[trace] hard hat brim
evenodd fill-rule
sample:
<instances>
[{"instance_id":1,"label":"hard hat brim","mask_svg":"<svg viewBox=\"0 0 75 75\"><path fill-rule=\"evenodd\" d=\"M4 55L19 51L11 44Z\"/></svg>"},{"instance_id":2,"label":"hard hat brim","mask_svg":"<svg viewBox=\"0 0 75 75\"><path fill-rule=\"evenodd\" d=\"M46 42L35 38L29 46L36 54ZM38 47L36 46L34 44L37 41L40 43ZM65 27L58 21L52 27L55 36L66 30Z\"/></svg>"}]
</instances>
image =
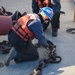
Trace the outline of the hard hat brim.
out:
<instances>
[{"instance_id":1,"label":"hard hat brim","mask_svg":"<svg viewBox=\"0 0 75 75\"><path fill-rule=\"evenodd\" d=\"M51 19L45 12L42 8L39 9L42 11L51 21Z\"/></svg>"}]
</instances>

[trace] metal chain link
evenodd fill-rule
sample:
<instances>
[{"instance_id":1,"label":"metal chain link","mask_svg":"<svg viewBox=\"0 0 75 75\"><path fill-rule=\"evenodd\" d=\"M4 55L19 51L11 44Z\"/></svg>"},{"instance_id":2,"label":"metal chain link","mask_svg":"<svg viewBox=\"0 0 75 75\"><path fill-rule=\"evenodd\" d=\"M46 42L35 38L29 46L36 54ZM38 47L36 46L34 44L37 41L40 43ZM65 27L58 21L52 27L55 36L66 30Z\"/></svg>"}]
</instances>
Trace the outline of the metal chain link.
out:
<instances>
[{"instance_id":1,"label":"metal chain link","mask_svg":"<svg viewBox=\"0 0 75 75\"><path fill-rule=\"evenodd\" d=\"M31 75L42 75L42 69L49 65L51 63L60 63L62 59L61 58L61 57L56 55L56 46L54 46L52 50L51 49L48 56L50 57L47 59L41 59L39 62L39 66L38 64L37 68L34 69L34 73L32 74L28 74Z\"/></svg>"}]
</instances>

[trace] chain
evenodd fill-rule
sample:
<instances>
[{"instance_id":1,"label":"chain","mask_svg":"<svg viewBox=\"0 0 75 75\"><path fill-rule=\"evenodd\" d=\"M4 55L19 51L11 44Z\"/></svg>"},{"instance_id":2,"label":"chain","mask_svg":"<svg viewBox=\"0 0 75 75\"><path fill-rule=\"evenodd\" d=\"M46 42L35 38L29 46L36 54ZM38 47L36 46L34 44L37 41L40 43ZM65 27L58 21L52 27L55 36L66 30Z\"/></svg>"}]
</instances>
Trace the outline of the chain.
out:
<instances>
[{"instance_id":1,"label":"chain","mask_svg":"<svg viewBox=\"0 0 75 75\"><path fill-rule=\"evenodd\" d=\"M12 47L10 43L8 42L10 41L5 41L5 40L2 42L0 42L0 49L3 55L4 54L8 54Z\"/></svg>"},{"instance_id":2,"label":"chain","mask_svg":"<svg viewBox=\"0 0 75 75\"><path fill-rule=\"evenodd\" d=\"M31 75L42 75L42 69L49 65L51 63L57 63L61 62L62 58L61 60L61 57L56 55L56 46L54 44L52 51L51 49L48 56L50 57L47 59L42 59L39 61L39 65L34 69L34 73L32 74L28 74Z\"/></svg>"}]
</instances>

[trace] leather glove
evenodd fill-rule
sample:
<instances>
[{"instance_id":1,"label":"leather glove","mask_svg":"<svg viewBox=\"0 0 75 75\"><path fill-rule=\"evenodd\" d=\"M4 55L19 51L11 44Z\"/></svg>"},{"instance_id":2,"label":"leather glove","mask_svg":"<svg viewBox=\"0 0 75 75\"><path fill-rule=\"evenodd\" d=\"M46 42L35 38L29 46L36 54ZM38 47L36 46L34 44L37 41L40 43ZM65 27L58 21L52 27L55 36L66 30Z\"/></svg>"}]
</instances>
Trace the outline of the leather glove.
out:
<instances>
[{"instance_id":1,"label":"leather glove","mask_svg":"<svg viewBox=\"0 0 75 75\"><path fill-rule=\"evenodd\" d=\"M48 44L46 47L47 50L54 50L52 49L57 47L51 42L52 41L47 40L47 44Z\"/></svg>"}]
</instances>

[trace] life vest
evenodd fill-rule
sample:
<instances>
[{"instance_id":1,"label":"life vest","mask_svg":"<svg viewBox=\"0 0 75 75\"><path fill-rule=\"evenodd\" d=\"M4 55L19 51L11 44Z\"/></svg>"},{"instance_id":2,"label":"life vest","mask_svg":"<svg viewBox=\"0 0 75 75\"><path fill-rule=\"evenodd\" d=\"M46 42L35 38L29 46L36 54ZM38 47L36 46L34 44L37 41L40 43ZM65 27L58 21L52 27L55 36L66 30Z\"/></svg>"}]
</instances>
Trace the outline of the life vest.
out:
<instances>
[{"instance_id":1,"label":"life vest","mask_svg":"<svg viewBox=\"0 0 75 75\"><path fill-rule=\"evenodd\" d=\"M36 19L36 15L34 14L28 14L20 18L16 24L12 27L12 30L18 35L25 41L28 41L28 39L33 39L34 37L34 33L28 29L27 24L29 21Z\"/></svg>"},{"instance_id":2,"label":"life vest","mask_svg":"<svg viewBox=\"0 0 75 75\"><path fill-rule=\"evenodd\" d=\"M12 20L10 16L4 16L0 15L0 35L7 35L9 31L12 27Z\"/></svg>"},{"instance_id":3,"label":"life vest","mask_svg":"<svg viewBox=\"0 0 75 75\"><path fill-rule=\"evenodd\" d=\"M35 0L40 8L47 7L45 6L49 7L52 7L51 0Z\"/></svg>"}]
</instances>

